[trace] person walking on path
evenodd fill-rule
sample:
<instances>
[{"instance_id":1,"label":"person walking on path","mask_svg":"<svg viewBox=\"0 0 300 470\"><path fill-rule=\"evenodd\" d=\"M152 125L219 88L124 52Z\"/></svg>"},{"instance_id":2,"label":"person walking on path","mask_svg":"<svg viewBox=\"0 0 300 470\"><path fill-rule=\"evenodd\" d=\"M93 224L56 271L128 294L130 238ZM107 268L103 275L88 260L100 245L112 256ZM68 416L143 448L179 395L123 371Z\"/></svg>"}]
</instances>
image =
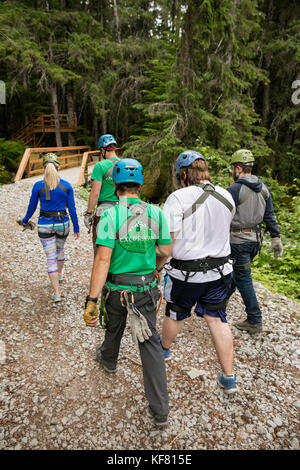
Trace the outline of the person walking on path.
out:
<instances>
[{"instance_id":1,"label":"person walking on path","mask_svg":"<svg viewBox=\"0 0 300 470\"><path fill-rule=\"evenodd\" d=\"M145 394L149 404L148 413L153 419L156 426L163 427L167 425L169 408L165 366L163 354L156 330L156 307L160 294L155 276L156 260L156 252L161 256L170 256L172 239L163 213L158 207L142 202L138 195L143 181L143 168L136 159L124 158L116 163L113 170L113 179L119 200L119 204L105 211L100 220L96 244L98 248L93 266L89 294L86 298L84 318L86 325L93 327L97 326L97 300L102 291L100 314L101 323L102 314L107 316L104 342L96 349L96 359L108 373L116 373L120 345L127 319L129 324L134 342L138 344L143 371Z\"/></svg>"},{"instance_id":2,"label":"person walking on path","mask_svg":"<svg viewBox=\"0 0 300 470\"><path fill-rule=\"evenodd\" d=\"M235 182L227 190L232 195L236 208L236 213L232 221L231 228L231 235L230 239L232 256L235 261L233 267L233 282L240 292L245 305L247 319L234 324L238 329L246 331L251 334L260 333L262 330L262 313L259 307L251 276L251 263L259 251L262 240L262 234L261 223L264 222L272 238L271 243L270 252L274 252L276 258L282 256L283 252L283 247L271 197L270 191L263 183L261 179L251 173L255 160L251 151L246 149L240 149L233 154L230 161L232 170L232 175Z\"/></svg>"},{"instance_id":3,"label":"person walking on path","mask_svg":"<svg viewBox=\"0 0 300 470\"><path fill-rule=\"evenodd\" d=\"M117 143L114 137L109 134L101 136L98 141L98 149L100 152L103 159L95 164L91 177L92 183L92 187L89 198L87 210L84 215L84 222L89 231L92 225L92 237L94 252L94 257L96 253L96 249L97 229L101 215L108 208L118 203L118 197L116 196L112 176L113 167L119 159L116 153ZM97 207L95 215L93 215L96 204Z\"/></svg>"},{"instance_id":4,"label":"person walking on path","mask_svg":"<svg viewBox=\"0 0 300 470\"><path fill-rule=\"evenodd\" d=\"M161 341L165 359L169 359L171 354L170 346L181 329L185 320L191 317L191 309L196 304L195 311L196 315L204 318L208 326L222 371L218 374L217 381L225 390L228 395L237 391L236 378L233 369L233 343L231 331L226 318L226 305L230 294L232 265L229 261L230 251L230 224L235 212L234 202L230 194L224 189L211 183L207 163L201 154L193 150L187 150L179 155L175 163L176 176L182 187L174 192L167 198L163 211L169 224L173 244L172 249L172 257L169 264L164 296L167 301ZM158 260L157 270L161 271L167 259L163 258Z\"/></svg>"},{"instance_id":5,"label":"person walking on path","mask_svg":"<svg viewBox=\"0 0 300 470\"><path fill-rule=\"evenodd\" d=\"M38 234L47 258L48 269L48 273L53 291L52 297L54 302L59 302L63 300L59 285L62 280L62 272L65 259L64 250L64 245L69 234L70 230L70 223L68 214L66 209L68 208L74 229L74 235L77 240L79 237L79 228L75 204L73 188L70 183L60 178L58 173L59 161L55 153L48 153L43 157L44 179L35 183L33 187L29 205L25 217L17 222L26 228L32 226L30 220L35 211L40 199L40 214L38 220Z\"/></svg>"}]
</instances>

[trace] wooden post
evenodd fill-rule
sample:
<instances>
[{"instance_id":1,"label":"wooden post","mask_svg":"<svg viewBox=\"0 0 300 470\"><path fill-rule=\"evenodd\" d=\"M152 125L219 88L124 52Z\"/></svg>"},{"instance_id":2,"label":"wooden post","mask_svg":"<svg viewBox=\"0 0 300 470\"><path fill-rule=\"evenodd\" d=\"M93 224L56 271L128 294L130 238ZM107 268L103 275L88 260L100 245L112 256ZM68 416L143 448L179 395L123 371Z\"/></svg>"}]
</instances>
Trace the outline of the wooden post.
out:
<instances>
[{"instance_id":1,"label":"wooden post","mask_svg":"<svg viewBox=\"0 0 300 470\"><path fill-rule=\"evenodd\" d=\"M15 182L21 180L30 158L31 150L30 148L27 148L24 153L21 161L17 172L14 180Z\"/></svg>"}]
</instances>

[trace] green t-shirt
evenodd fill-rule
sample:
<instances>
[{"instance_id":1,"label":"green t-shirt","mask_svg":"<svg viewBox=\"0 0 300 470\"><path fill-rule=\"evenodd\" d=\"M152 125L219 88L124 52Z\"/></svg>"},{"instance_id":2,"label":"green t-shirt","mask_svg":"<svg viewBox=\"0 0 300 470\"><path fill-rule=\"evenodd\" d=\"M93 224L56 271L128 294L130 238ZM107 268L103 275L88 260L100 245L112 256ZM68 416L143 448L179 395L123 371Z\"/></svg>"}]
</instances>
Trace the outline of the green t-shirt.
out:
<instances>
[{"instance_id":1,"label":"green t-shirt","mask_svg":"<svg viewBox=\"0 0 300 470\"><path fill-rule=\"evenodd\" d=\"M102 216L99 223L96 244L106 246L113 249L109 271L112 274L127 274L140 275L152 273L156 267L156 253L155 244L167 245L172 243L168 225L164 215L158 206L148 204L143 215L137 215L133 219L131 210L121 203L126 201L130 204L137 205L142 201L138 198L121 198L119 204L105 211ZM115 239L118 232L119 238Z\"/></svg>"},{"instance_id":2,"label":"green t-shirt","mask_svg":"<svg viewBox=\"0 0 300 470\"><path fill-rule=\"evenodd\" d=\"M115 190L113 180L111 175L106 178L103 181L103 177L108 170L113 166L115 161L118 161L118 158L112 156L112 160L108 159L105 159L101 161L96 163L92 172L91 180L96 180L102 182L102 184L98 200L98 202L109 201L117 201L118 197L114 194Z\"/></svg>"}]
</instances>

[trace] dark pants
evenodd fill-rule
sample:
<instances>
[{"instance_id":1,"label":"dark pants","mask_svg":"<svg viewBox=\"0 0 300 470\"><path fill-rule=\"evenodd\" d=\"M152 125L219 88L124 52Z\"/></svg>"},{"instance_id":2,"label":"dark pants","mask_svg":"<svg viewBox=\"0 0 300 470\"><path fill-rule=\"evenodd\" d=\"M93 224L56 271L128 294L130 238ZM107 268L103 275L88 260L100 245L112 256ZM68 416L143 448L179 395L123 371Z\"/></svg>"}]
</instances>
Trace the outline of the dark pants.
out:
<instances>
[{"instance_id":1,"label":"dark pants","mask_svg":"<svg viewBox=\"0 0 300 470\"><path fill-rule=\"evenodd\" d=\"M244 301L248 322L252 324L262 324L262 314L260 309L258 303L252 280L251 275L251 266L245 269L236 267L237 266L241 266L251 262L257 254L259 249L259 244L256 242L247 242L240 244L231 244L231 254L235 261L233 268L233 283L238 289Z\"/></svg>"},{"instance_id":2,"label":"dark pants","mask_svg":"<svg viewBox=\"0 0 300 470\"><path fill-rule=\"evenodd\" d=\"M167 415L169 410L168 405L168 397L165 364L161 344L159 343L156 328L156 303L161 294L156 286L152 290L155 301L155 307L152 301L149 294L145 294L140 292L134 294L135 301L137 302L146 295L149 296L149 301L144 306L139 307L139 311L144 315L152 332L152 336L143 343L138 343L143 370L144 386L146 397L153 411L158 414L163 415ZM110 368L115 368L117 364L121 340L126 325L127 313L127 309L123 307L120 301L120 293L115 291L110 293L106 303L106 307L108 315L108 322L104 340L101 346L97 347L97 353L101 352L102 363Z\"/></svg>"}]
</instances>

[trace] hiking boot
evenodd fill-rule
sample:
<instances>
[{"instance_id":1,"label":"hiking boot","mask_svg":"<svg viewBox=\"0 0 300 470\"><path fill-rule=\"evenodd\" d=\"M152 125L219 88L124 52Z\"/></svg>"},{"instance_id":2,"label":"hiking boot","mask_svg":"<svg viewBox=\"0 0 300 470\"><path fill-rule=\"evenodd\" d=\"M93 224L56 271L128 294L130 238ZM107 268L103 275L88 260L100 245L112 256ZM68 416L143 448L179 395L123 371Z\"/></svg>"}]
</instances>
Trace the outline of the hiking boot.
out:
<instances>
[{"instance_id":1,"label":"hiking boot","mask_svg":"<svg viewBox=\"0 0 300 470\"><path fill-rule=\"evenodd\" d=\"M262 330L262 325L260 324L251 324L246 320L242 322L238 322L234 323L234 326L240 330L250 332L248 333L253 334L260 333Z\"/></svg>"},{"instance_id":2,"label":"hiking boot","mask_svg":"<svg viewBox=\"0 0 300 470\"><path fill-rule=\"evenodd\" d=\"M224 375L223 373L219 373L217 377L218 384L223 387L226 394L231 394L237 392L236 379L236 375Z\"/></svg>"},{"instance_id":3,"label":"hiking boot","mask_svg":"<svg viewBox=\"0 0 300 470\"><path fill-rule=\"evenodd\" d=\"M96 352L96 361L102 366L105 371L111 374L115 374L117 371L117 367L113 367L105 365L102 358L101 353L98 349Z\"/></svg>"},{"instance_id":4,"label":"hiking boot","mask_svg":"<svg viewBox=\"0 0 300 470\"><path fill-rule=\"evenodd\" d=\"M163 354L165 361L169 360L171 356L171 349L167 349L163 348L161 340L161 338L158 334L158 339L161 345L163 352Z\"/></svg>"},{"instance_id":5,"label":"hiking boot","mask_svg":"<svg viewBox=\"0 0 300 470\"><path fill-rule=\"evenodd\" d=\"M162 428L167 426L168 422L168 415L161 415L157 414L152 410L150 406L148 408L148 415L153 418L155 426Z\"/></svg>"}]
</instances>

